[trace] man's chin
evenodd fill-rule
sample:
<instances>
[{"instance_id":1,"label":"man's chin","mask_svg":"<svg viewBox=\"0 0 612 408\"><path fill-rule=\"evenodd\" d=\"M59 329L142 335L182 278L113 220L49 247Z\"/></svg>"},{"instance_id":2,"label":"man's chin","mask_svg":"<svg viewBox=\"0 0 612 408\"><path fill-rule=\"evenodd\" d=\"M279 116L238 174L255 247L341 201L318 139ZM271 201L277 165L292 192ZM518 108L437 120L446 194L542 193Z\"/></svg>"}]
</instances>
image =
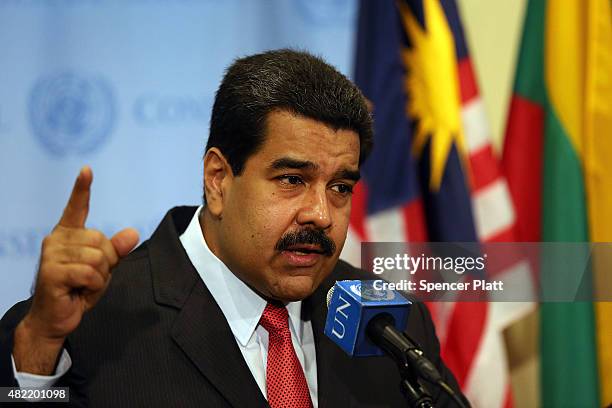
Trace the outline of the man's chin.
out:
<instances>
[{"instance_id":1,"label":"man's chin","mask_svg":"<svg viewBox=\"0 0 612 408\"><path fill-rule=\"evenodd\" d=\"M311 295L317 289L317 282L315 282L312 276L306 275L302 276L283 277L278 284L271 288L270 296L274 299L284 302L293 302L305 299Z\"/></svg>"}]
</instances>

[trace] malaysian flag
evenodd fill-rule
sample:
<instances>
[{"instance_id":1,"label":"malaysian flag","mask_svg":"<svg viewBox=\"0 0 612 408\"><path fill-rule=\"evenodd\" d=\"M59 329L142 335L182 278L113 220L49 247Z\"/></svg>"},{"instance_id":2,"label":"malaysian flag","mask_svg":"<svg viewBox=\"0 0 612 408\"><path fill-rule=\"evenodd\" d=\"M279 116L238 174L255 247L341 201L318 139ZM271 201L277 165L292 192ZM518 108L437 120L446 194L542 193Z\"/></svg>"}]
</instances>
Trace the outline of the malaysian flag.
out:
<instances>
[{"instance_id":1,"label":"malaysian flag","mask_svg":"<svg viewBox=\"0 0 612 408\"><path fill-rule=\"evenodd\" d=\"M375 126L375 148L362 169L362 179L354 193L351 226L343 254L344 259L359 263L360 241L407 242L439 241L444 242L512 242L515 218L508 191L489 138L489 129L479 94L456 3L452 0L362 0L360 4L355 71L355 81L372 104ZM526 304L472 302L429 303L440 340L442 357L475 407L512 407L508 367L502 333L503 328L526 311Z\"/></svg>"}]
</instances>

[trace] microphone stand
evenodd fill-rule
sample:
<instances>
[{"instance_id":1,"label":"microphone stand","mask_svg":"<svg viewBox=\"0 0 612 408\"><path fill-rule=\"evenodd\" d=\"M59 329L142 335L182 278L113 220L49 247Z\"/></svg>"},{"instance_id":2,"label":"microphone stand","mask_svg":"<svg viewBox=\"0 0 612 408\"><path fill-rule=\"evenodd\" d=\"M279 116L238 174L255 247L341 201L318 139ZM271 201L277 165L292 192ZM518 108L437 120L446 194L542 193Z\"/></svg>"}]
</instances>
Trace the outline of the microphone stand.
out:
<instances>
[{"instance_id":1,"label":"microphone stand","mask_svg":"<svg viewBox=\"0 0 612 408\"><path fill-rule=\"evenodd\" d=\"M456 394L445 382L435 366L426 358L418 345L414 342L403 332L397 330L394 326L394 318L387 313L382 313L373 318L367 323L366 332L370 340L397 362L402 380L400 386L403 394L411 406L419 408L433 408L433 400L425 388L419 381L419 377L430 383L440 386L454 401L459 408L467 407Z\"/></svg>"},{"instance_id":2,"label":"microphone stand","mask_svg":"<svg viewBox=\"0 0 612 408\"><path fill-rule=\"evenodd\" d=\"M431 363L422 357L422 351L402 332L397 331L393 326L393 316L386 314L381 314L369 322L366 331L371 339L382 348L382 350L395 360L398 366L401 378L400 387L402 393L408 401L411 407L424 408L433 408L433 401L431 396L423 386L419 383L419 377L424 374L415 368L415 361L427 361L428 365L426 368L433 367L433 371L437 372ZM416 366L423 371L422 363Z\"/></svg>"},{"instance_id":3,"label":"microphone stand","mask_svg":"<svg viewBox=\"0 0 612 408\"><path fill-rule=\"evenodd\" d=\"M418 375L414 371L408 362L408 358L404 358L403 361L397 360L399 372L402 379L400 383L400 388L410 407L423 408L433 408L433 401L431 396L424 387L420 384Z\"/></svg>"}]
</instances>

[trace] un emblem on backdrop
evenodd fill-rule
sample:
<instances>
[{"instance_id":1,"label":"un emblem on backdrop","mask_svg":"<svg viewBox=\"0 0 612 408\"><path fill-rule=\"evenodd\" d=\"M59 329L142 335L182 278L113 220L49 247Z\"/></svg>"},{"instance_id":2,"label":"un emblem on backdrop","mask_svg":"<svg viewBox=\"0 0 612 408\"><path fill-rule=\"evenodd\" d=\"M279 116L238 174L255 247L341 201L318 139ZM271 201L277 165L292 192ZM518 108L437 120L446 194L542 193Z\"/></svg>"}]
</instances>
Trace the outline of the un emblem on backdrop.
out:
<instances>
[{"instance_id":1,"label":"un emblem on backdrop","mask_svg":"<svg viewBox=\"0 0 612 408\"><path fill-rule=\"evenodd\" d=\"M30 95L29 108L30 123L34 134L41 143L51 154L59 156L90 153L98 149L105 141L113 129L115 118L115 101L111 86L105 78L82 75L69 72L41 78L34 86Z\"/></svg>"}]
</instances>

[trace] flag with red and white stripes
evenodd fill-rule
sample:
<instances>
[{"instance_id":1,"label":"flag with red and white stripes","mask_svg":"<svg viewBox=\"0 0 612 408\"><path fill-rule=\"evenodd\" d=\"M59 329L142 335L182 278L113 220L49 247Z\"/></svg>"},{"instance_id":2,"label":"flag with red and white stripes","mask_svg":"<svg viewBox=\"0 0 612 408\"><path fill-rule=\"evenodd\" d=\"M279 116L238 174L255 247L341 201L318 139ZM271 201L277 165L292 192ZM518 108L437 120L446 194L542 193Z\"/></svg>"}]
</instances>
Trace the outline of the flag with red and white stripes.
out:
<instances>
[{"instance_id":1,"label":"flag with red and white stripes","mask_svg":"<svg viewBox=\"0 0 612 408\"><path fill-rule=\"evenodd\" d=\"M362 0L360 5L355 68L355 81L372 104L375 132L373 153L362 167L362 180L354 191L351 226L342 257L356 264L360 262L360 241L403 242L512 242L515 218L506 183L502 175L490 141L489 129L474 74L455 0ZM441 345L442 357L475 407L512 407L508 367L501 330L531 308L529 304L485 302L429 303ZM509 267L506 273L519 273L525 267L520 263Z\"/></svg>"}]
</instances>

